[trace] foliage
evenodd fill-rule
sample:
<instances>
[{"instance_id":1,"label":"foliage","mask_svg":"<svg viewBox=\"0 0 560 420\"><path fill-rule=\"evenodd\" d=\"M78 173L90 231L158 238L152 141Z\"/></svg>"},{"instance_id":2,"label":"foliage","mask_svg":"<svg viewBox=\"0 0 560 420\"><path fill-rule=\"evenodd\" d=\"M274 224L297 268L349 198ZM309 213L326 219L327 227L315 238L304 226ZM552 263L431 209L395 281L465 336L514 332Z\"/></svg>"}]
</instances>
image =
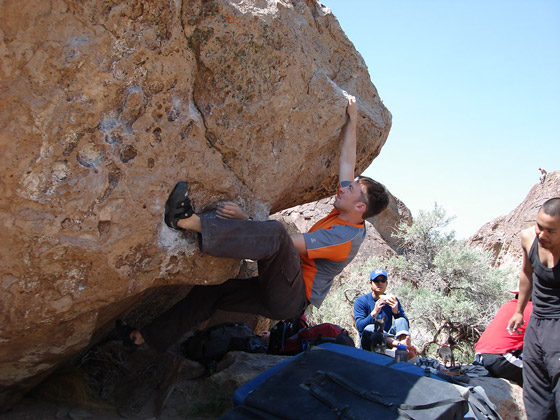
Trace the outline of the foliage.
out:
<instances>
[{"instance_id":1,"label":"foliage","mask_svg":"<svg viewBox=\"0 0 560 420\"><path fill-rule=\"evenodd\" d=\"M369 291L369 273L376 268L385 268L389 275L388 292L398 296L410 321L413 341L423 354L433 356L440 345L450 340L455 344L456 360L472 361L473 346L499 306L510 298L507 292L518 283L512 270L493 267L491 252L466 246L465 241L456 240L454 232L445 230L452 219L447 217L445 211L436 204L431 212L421 211L412 224L401 223L395 236L401 241L400 255L385 259L373 256L363 265L354 269L341 283L340 287L330 293L320 309L311 312L311 317L326 322L335 322L347 328L353 326L352 304L356 297Z\"/></svg>"}]
</instances>

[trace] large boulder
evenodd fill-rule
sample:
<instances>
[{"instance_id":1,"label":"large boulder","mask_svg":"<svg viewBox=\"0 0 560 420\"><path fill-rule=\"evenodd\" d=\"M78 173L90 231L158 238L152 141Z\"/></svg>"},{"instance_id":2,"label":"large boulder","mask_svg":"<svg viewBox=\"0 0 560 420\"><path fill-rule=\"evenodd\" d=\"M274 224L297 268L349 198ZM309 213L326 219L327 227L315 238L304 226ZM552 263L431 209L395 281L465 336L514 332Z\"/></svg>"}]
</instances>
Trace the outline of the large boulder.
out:
<instances>
[{"instance_id":1,"label":"large boulder","mask_svg":"<svg viewBox=\"0 0 560 420\"><path fill-rule=\"evenodd\" d=\"M469 240L469 245L478 246L493 252L495 265L500 265L506 263L511 264L517 268L521 267L522 259L522 255L520 234L523 229L534 226L538 211L544 202L551 198L560 196L560 171L555 171L548 174L544 182L536 184L532 187L523 201L511 212L507 215L499 217L487 223L478 230Z\"/></svg>"},{"instance_id":2,"label":"large boulder","mask_svg":"<svg viewBox=\"0 0 560 420\"><path fill-rule=\"evenodd\" d=\"M199 254L196 236L171 231L161 222L165 200L176 180L187 180L197 212L210 211L220 200L235 200L256 218L302 203L317 200L334 193L340 130L346 120L344 90L358 96L358 171L364 170L379 153L390 130L391 118L370 80L366 65L328 9L314 0L187 0L167 2L36 0L25 1L3 0L0 24L0 143L2 152L0 190L2 237L0 244L0 410L5 408L65 360L95 342L120 315L134 308L139 323L147 320L186 294L190 285L218 283L238 273L240 262L215 259Z\"/></svg>"}]
</instances>

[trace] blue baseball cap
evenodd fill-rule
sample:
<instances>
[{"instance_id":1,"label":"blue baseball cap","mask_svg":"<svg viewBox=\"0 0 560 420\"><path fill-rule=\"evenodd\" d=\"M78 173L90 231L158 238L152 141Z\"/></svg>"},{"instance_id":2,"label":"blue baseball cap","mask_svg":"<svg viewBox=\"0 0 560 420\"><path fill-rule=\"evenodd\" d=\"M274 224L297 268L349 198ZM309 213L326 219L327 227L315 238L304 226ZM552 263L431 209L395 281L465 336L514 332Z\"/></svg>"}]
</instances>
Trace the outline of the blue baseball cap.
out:
<instances>
[{"instance_id":1,"label":"blue baseball cap","mask_svg":"<svg viewBox=\"0 0 560 420\"><path fill-rule=\"evenodd\" d=\"M371 281L375 280L377 277L381 276L385 276L383 277L388 278L386 271L381 269L377 269L373 271L372 271L370 275L370 280L368 281Z\"/></svg>"}]
</instances>

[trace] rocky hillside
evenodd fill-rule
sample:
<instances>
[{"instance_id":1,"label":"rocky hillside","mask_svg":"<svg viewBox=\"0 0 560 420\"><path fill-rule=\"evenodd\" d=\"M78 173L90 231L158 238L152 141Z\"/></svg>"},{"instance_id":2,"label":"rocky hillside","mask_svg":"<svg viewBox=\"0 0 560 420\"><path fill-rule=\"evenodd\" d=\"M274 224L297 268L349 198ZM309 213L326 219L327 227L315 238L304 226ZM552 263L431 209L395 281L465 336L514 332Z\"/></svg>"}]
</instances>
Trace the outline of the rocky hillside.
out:
<instances>
[{"instance_id":1,"label":"rocky hillside","mask_svg":"<svg viewBox=\"0 0 560 420\"><path fill-rule=\"evenodd\" d=\"M469 245L478 246L491 250L494 254L496 265L508 262L520 267L522 260L522 256L520 244L520 234L521 230L534 225L538 211L541 206L547 199L560 196L560 171L555 171L548 174L544 183L539 183L533 186L522 203L517 206L514 210L507 215L499 217L487 223L469 239Z\"/></svg>"},{"instance_id":2,"label":"rocky hillside","mask_svg":"<svg viewBox=\"0 0 560 420\"><path fill-rule=\"evenodd\" d=\"M380 100L364 62L329 10L314 0L269 0L254 2L231 0L182 0L166 2L75 1L65 0L4 0L0 22L1 145L0 211L3 229L0 244L0 411L72 356L88 348L106 334L116 318L125 316L138 326L186 294L193 283L212 284L237 275L240 262L219 260L199 254L195 236L171 231L162 222L163 204L175 182L186 179L197 211L210 212L220 200L235 200L258 219L295 205L324 198L335 193L340 130L346 119L345 91L358 96L358 171L364 170L379 153L388 136L392 117Z\"/></svg>"}]
</instances>

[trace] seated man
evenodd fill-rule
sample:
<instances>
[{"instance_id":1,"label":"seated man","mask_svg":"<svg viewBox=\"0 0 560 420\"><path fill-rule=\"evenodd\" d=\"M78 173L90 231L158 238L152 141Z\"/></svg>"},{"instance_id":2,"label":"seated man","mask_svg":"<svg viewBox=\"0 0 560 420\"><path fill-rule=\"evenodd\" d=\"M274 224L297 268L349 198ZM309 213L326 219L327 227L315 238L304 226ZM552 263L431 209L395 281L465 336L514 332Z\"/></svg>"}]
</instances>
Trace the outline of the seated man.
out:
<instances>
[{"instance_id":1,"label":"seated man","mask_svg":"<svg viewBox=\"0 0 560 420\"><path fill-rule=\"evenodd\" d=\"M388 337L387 342L389 348L398 344L404 344L412 350L410 343L409 323L399 300L395 297L385 293L387 286L388 279L386 271L378 269L371 272L369 280L372 292L361 296L357 298L354 304L354 315L355 323L361 339L361 347L366 349L370 347L365 341L370 340L371 334L375 329L375 320L385 317L384 326L385 336L389 335L395 338ZM413 357L409 352L409 357Z\"/></svg>"},{"instance_id":2,"label":"seated man","mask_svg":"<svg viewBox=\"0 0 560 420\"><path fill-rule=\"evenodd\" d=\"M200 234L201 251L209 255L220 257L257 260L258 276L247 279L231 279L221 284L209 286L195 286L187 297L140 330L120 329L126 344L135 346L146 343L157 351L164 352L190 329L210 318L217 309L236 312L259 314L272 319L286 319L300 316L309 303L318 307L330 289L333 279L354 257L365 236L364 220L384 210L388 204L388 193L383 185L366 177L354 178L356 159L356 137L357 107L355 97L348 96L347 121L344 127L339 162L339 186L333 209L330 214L315 224L308 233L290 236L283 225L276 221L250 221L245 213L233 203L228 203L217 210L218 218L200 218L194 211L190 202L186 183L181 182L176 185L166 204L165 223L173 229L194 231Z\"/></svg>"},{"instance_id":3,"label":"seated man","mask_svg":"<svg viewBox=\"0 0 560 420\"><path fill-rule=\"evenodd\" d=\"M500 307L495 316L486 328L475 345L475 361L483 365L492 376L511 380L521 386L523 385L523 365L522 356L524 334L529 322L523 324L515 331L508 330L508 323L515 311L518 303L518 295L519 291L515 290L515 298L507 302ZM532 302L529 301L524 311L524 319L529 320L533 309Z\"/></svg>"}]
</instances>

